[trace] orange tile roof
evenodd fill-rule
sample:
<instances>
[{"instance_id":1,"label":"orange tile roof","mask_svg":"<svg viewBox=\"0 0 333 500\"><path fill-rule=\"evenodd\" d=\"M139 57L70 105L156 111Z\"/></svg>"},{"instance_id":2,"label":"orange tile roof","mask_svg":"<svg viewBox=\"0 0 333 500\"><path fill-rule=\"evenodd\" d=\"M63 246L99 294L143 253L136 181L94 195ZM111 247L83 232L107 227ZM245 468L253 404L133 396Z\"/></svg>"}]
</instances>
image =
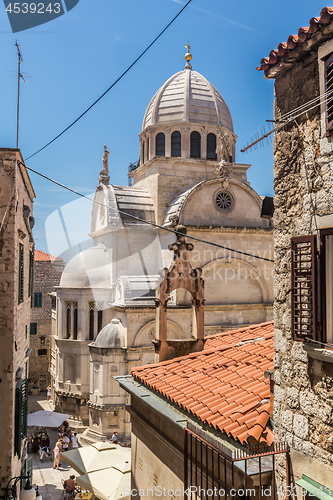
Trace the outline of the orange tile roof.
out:
<instances>
[{"instance_id":1,"label":"orange tile roof","mask_svg":"<svg viewBox=\"0 0 333 500\"><path fill-rule=\"evenodd\" d=\"M55 261L62 261L64 260L60 258L49 254L40 250L36 249L35 248L34 255L34 261L39 261L37 262L44 261L52 262Z\"/></svg>"},{"instance_id":2,"label":"orange tile roof","mask_svg":"<svg viewBox=\"0 0 333 500\"><path fill-rule=\"evenodd\" d=\"M321 10L320 17L312 17L309 22L309 26L299 28L298 35L289 35L289 36L286 42L279 43L276 49L271 50L269 56L262 59L260 65L256 70L267 70L273 67L286 55L297 47L301 46L302 50L306 50L307 40L317 37L313 44L311 39L309 46L309 50L313 50L313 46L315 43L320 41L323 28L333 21L333 7L325 7Z\"/></svg>"},{"instance_id":3,"label":"orange tile roof","mask_svg":"<svg viewBox=\"0 0 333 500\"><path fill-rule=\"evenodd\" d=\"M264 370L273 370L274 342L274 326L272 321L206 337L205 350L170 360L131 369L133 377L153 389L196 417L244 444L273 443L274 437L269 425L270 401L270 389L269 380L264 377Z\"/></svg>"}]
</instances>

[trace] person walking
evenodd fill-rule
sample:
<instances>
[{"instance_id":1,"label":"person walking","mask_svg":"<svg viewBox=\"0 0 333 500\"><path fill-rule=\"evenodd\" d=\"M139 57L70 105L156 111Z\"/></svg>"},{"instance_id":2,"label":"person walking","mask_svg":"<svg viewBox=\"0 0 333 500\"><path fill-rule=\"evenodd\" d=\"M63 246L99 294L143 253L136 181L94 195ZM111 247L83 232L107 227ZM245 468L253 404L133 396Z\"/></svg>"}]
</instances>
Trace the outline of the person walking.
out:
<instances>
[{"instance_id":1,"label":"person walking","mask_svg":"<svg viewBox=\"0 0 333 500\"><path fill-rule=\"evenodd\" d=\"M53 469L57 468L59 471L59 466L60 456L61 446L59 442L57 442L55 447L53 451L54 455L54 460Z\"/></svg>"},{"instance_id":2,"label":"person walking","mask_svg":"<svg viewBox=\"0 0 333 500\"><path fill-rule=\"evenodd\" d=\"M73 449L72 448L72 437L73 435L71 429L68 427L66 434L69 440L69 450Z\"/></svg>"},{"instance_id":3,"label":"person walking","mask_svg":"<svg viewBox=\"0 0 333 500\"><path fill-rule=\"evenodd\" d=\"M47 401L50 401L51 399L51 387L52 386L48 385L47 390Z\"/></svg>"},{"instance_id":4,"label":"person walking","mask_svg":"<svg viewBox=\"0 0 333 500\"><path fill-rule=\"evenodd\" d=\"M69 442L70 442L68 437L65 433L64 436L62 440L62 448L64 452L68 451L69 447Z\"/></svg>"},{"instance_id":5,"label":"person walking","mask_svg":"<svg viewBox=\"0 0 333 500\"><path fill-rule=\"evenodd\" d=\"M78 448L78 439L77 434L78 433L74 432L74 436L73 434L71 441L72 447L72 449L74 449Z\"/></svg>"},{"instance_id":6,"label":"person walking","mask_svg":"<svg viewBox=\"0 0 333 500\"><path fill-rule=\"evenodd\" d=\"M112 439L112 443L115 444L117 444L118 440L117 431L114 431L114 432L111 439Z\"/></svg>"}]
</instances>

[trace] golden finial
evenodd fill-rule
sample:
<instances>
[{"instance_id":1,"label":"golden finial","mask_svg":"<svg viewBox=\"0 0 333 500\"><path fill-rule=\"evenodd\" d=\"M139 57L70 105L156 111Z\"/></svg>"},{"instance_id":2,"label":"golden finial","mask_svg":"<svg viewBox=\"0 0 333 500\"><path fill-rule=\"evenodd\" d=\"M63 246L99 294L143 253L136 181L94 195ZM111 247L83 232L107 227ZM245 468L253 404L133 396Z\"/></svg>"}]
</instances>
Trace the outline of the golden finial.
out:
<instances>
[{"instance_id":1,"label":"golden finial","mask_svg":"<svg viewBox=\"0 0 333 500\"><path fill-rule=\"evenodd\" d=\"M187 69L192 69L190 62L192 59L192 55L190 53L190 45L188 41L188 44L185 45L185 48L187 48L187 53L185 55L185 60L187 61L185 67Z\"/></svg>"}]
</instances>

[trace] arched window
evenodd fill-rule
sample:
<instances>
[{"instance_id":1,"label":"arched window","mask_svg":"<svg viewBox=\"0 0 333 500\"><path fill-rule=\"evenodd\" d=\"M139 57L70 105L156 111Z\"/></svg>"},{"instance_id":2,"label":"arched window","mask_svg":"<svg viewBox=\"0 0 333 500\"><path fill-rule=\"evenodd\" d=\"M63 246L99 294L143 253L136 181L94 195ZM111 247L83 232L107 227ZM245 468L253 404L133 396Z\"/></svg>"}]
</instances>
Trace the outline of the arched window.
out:
<instances>
[{"instance_id":1,"label":"arched window","mask_svg":"<svg viewBox=\"0 0 333 500\"><path fill-rule=\"evenodd\" d=\"M145 162L145 143L143 140L142 145L142 158L144 164Z\"/></svg>"},{"instance_id":2,"label":"arched window","mask_svg":"<svg viewBox=\"0 0 333 500\"><path fill-rule=\"evenodd\" d=\"M200 158L201 156L201 137L199 133L195 131L191 133L190 138L190 157L195 158Z\"/></svg>"},{"instance_id":3,"label":"arched window","mask_svg":"<svg viewBox=\"0 0 333 500\"><path fill-rule=\"evenodd\" d=\"M178 131L176 131L172 133L171 138L171 156L174 157L180 157L181 155L181 133Z\"/></svg>"},{"instance_id":4,"label":"arched window","mask_svg":"<svg viewBox=\"0 0 333 500\"><path fill-rule=\"evenodd\" d=\"M149 136L147 139L147 161L149 161Z\"/></svg>"},{"instance_id":5,"label":"arched window","mask_svg":"<svg viewBox=\"0 0 333 500\"><path fill-rule=\"evenodd\" d=\"M216 135L212 133L209 133L207 136L207 159L214 160L218 159L217 158L216 149Z\"/></svg>"},{"instance_id":6,"label":"arched window","mask_svg":"<svg viewBox=\"0 0 333 500\"><path fill-rule=\"evenodd\" d=\"M156 150L155 152L156 156L165 156L165 137L164 133L160 133L156 135Z\"/></svg>"}]
</instances>

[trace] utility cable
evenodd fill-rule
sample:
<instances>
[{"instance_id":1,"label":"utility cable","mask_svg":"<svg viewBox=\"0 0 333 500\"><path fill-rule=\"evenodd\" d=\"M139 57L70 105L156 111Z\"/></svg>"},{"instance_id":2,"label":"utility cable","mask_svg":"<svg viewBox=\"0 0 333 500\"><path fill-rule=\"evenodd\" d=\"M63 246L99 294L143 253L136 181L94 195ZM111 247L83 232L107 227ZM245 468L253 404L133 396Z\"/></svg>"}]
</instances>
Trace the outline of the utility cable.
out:
<instances>
[{"instance_id":1,"label":"utility cable","mask_svg":"<svg viewBox=\"0 0 333 500\"><path fill-rule=\"evenodd\" d=\"M193 0L188 0L186 4L183 7L177 14L168 24L149 45L137 58L121 75L117 78L107 90L86 109L83 113L61 132L44 146L28 157L24 159L27 160L33 157L46 148L55 141L61 136L75 124L87 113L125 76L128 72L141 58L153 45L161 36L171 25L191 2Z\"/></svg>"},{"instance_id":2,"label":"utility cable","mask_svg":"<svg viewBox=\"0 0 333 500\"><path fill-rule=\"evenodd\" d=\"M59 186L64 189L69 191L79 196L111 210L115 212L143 223L168 232L185 236L181 232L171 229L143 219L118 209L114 209L103 203L95 200L65 185L45 175L26 165L18 160L18 163L25 167L27 170L31 171L49 181ZM234 249L198 238L191 236L187 234L186 237L193 240L219 248L236 253L257 259L269 262L274 262L274 260L258 256L238 250Z\"/></svg>"}]
</instances>

